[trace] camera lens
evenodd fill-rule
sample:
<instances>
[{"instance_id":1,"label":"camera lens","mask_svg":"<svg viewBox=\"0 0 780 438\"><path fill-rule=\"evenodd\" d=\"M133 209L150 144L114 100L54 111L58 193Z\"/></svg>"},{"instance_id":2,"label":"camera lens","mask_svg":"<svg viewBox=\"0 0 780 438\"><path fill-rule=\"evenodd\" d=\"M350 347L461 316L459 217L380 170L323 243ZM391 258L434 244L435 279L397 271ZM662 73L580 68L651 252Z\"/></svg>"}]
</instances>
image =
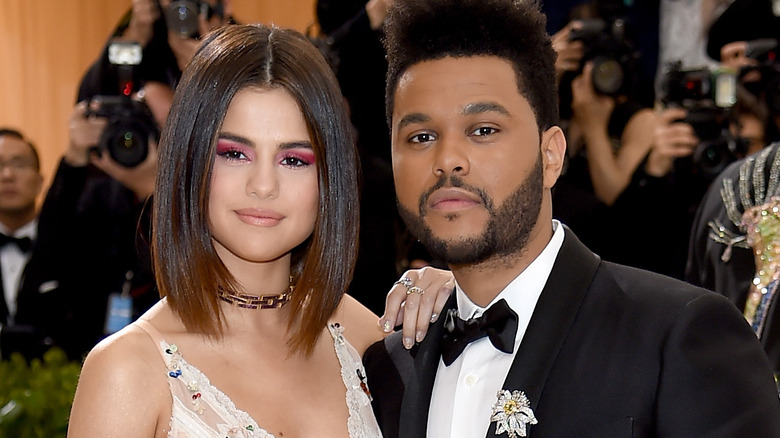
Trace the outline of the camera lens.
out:
<instances>
[{"instance_id":1,"label":"camera lens","mask_svg":"<svg viewBox=\"0 0 780 438\"><path fill-rule=\"evenodd\" d=\"M117 130L113 138L107 145L107 149L113 160L127 167L133 167L143 162L147 155L148 151L147 141L148 132L136 127L131 126L123 129Z\"/></svg>"},{"instance_id":2,"label":"camera lens","mask_svg":"<svg viewBox=\"0 0 780 438\"><path fill-rule=\"evenodd\" d=\"M592 79L593 85L595 90L603 94L610 95L616 95L623 85L624 79L624 73L623 68L619 62L612 58L596 58L593 62Z\"/></svg>"}]
</instances>

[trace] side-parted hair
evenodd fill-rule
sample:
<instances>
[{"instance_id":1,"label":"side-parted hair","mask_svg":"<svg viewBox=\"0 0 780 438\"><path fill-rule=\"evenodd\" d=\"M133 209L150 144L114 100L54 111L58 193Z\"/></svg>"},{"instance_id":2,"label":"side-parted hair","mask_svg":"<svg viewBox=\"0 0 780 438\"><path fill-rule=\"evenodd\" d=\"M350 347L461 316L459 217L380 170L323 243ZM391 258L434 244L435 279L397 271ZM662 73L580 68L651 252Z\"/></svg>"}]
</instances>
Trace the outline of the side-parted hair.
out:
<instances>
[{"instance_id":1,"label":"side-parted hair","mask_svg":"<svg viewBox=\"0 0 780 438\"><path fill-rule=\"evenodd\" d=\"M213 245L208 216L210 186L217 139L229 105L237 92L248 87L263 89L283 89L290 93L299 106L306 123L316 160L319 190L319 211L312 235L292 252L292 274L296 288L288 305L292 307L290 347L295 351L310 352L345 293L354 269L358 228L357 158L346 108L333 72L315 47L297 31L259 24L224 26L206 36L185 71L175 93L171 110L161 135L159 167L154 198L153 257L157 284L161 294L189 330L217 337L223 334L224 322L217 295L217 286L236 291L237 282L219 258Z\"/></svg>"},{"instance_id":2,"label":"side-parted hair","mask_svg":"<svg viewBox=\"0 0 780 438\"><path fill-rule=\"evenodd\" d=\"M31 151L33 159L34 168L36 172L40 170L40 160L38 152L36 146L29 140L19 131L15 129L9 128L0 128L0 137L7 136L15 138L22 141L28 145Z\"/></svg>"},{"instance_id":3,"label":"side-parted hair","mask_svg":"<svg viewBox=\"0 0 780 438\"><path fill-rule=\"evenodd\" d=\"M390 126L394 102L394 94L400 77L410 66L425 61L438 60L447 57L495 56L507 60L514 67L519 92L527 99L534 112L540 132L558 123L558 97L554 67L556 56L545 28L546 18L540 11L538 3L533 0L396 0L391 7L384 29L385 33L384 44L389 62L386 86L386 115Z\"/></svg>"}]
</instances>

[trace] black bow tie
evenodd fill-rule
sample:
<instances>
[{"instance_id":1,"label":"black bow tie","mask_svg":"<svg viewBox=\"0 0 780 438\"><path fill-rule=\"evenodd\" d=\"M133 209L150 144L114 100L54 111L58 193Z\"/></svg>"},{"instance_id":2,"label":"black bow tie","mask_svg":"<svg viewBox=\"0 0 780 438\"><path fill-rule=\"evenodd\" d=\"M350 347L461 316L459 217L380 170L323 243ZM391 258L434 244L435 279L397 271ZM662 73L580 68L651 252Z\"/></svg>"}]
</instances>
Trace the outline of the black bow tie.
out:
<instances>
[{"instance_id":1,"label":"black bow tie","mask_svg":"<svg viewBox=\"0 0 780 438\"><path fill-rule=\"evenodd\" d=\"M487 336L495 348L503 352L511 354L514 348L515 337L518 325L518 316L509 306L503 298L485 311L480 317L463 320L457 316L457 309L450 309L447 313L445 321L445 327L442 345L442 358L446 366L450 365L463 351L469 343Z\"/></svg>"},{"instance_id":2,"label":"black bow tie","mask_svg":"<svg viewBox=\"0 0 780 438\"><path fill-rule=\"evenodd\" d=\"M16 244L19 249L23 252L27 252L31 249L32 241L30 237L18 237L20 238L10 236L0 233L0 247L4 246L10 243Z\"/></svg>"}]
</instances>

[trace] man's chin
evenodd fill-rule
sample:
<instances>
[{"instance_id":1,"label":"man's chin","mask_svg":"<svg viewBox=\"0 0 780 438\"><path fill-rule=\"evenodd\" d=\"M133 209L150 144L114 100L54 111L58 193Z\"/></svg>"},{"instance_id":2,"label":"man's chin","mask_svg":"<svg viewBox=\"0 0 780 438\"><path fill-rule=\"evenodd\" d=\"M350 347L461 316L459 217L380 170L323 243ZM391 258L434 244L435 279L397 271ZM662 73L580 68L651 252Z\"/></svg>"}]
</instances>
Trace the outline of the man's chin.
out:
<instances>
[{"instance_id":1,"label":"man's chin","mask_svg":"<svg viewBox=\"0 0 780 438\"><path fill-rule=\"evenodd\" d=\"M439 239L453 242L472 239L481 236L485 230L489 215L473 214L432 215L425 216L424 223L431 232L432 236Z\"/></svg>"},{"instance_id":2,"label":"man's chin","mask_svg":"<svg viewBox=\"0 0 780 438\"><path fill-rule=\"evenodd\" d=\"M478 263L485 258L484 250L490 245L486 245L486 238L483 234L469 235L460 234L455 237L451 237L430 235L424 236L420 239L424 246L434 255L439 259L450 265L456 265Z\"/></svg>"}]
</instances>

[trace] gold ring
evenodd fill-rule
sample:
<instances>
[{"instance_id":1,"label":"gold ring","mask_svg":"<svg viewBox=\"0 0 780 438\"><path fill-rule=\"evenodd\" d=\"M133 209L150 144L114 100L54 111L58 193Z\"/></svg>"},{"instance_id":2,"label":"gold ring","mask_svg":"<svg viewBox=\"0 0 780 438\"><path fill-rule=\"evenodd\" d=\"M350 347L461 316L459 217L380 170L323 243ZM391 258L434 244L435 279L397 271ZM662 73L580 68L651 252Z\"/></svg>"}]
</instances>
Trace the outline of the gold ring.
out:
<instances>
[{"instance_id":1,"label":"gold ring","mask_svg":"<svg viewBox=\"0 0 780 438\"><path fill-rule=\"evenodd\" d=\"M421 295L424 294L425 290L419 287L415 286L408 288L407 291L407 295L409 295L413 293Z\"/></svg>"}]
</instances>

